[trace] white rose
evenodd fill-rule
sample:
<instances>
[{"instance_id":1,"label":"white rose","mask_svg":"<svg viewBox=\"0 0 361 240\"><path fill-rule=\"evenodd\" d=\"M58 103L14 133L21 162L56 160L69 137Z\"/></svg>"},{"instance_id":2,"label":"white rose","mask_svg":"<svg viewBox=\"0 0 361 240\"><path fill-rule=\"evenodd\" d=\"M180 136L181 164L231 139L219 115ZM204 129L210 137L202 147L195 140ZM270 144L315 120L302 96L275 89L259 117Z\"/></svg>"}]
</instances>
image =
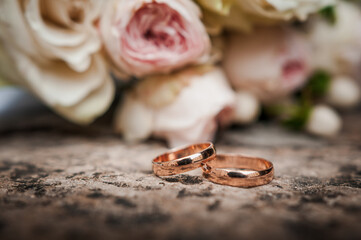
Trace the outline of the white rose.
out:
<instances>
[{"instance_id":1,"label":"white rose","mask_svg":"<svg viewBox=\"0 0 361 240\"><path fill-rule=\"evenodd\" d=\"M220 68L207 67L203 68L193 68L184 70L181 72L170 75L157 76L146 79L138 85L132 91L128 93L123 104L119 106L115 122L116 131L120 133L129 141L137 141L145 139L151 135L166 139L171 146L212 140L219 124L223 125L230 123L232 115L232 111L235 99L234 93L228 84L224 74Z\"/></svg>"},{"instance_id":2,"label":"white rose","mask_svg":"<svg viewBox=\"0 0 361 240\"><path fill-rule=\"evenodd\" d=\"M94 0L80 1L64 0L60 1L32 0L10 1L0 1L0 24L1 60L0 73L7 79L24 86L34 93L49 106L68 119L80 123L89 123L104 112L110 104L113 98L114 87L103 58L99 53L102 46L93 22L97 20L103 2Z\"/></svg>"},{"instance_id":3,"label":"white rose","mask_svg":"<svg viewBox=\"0 0 361 240\"><path fill-rule=\"evenodd\" d=\"M336 8L336 24L329 24L326 20L319 18L314 22L312 22L309 38L313 46L313 64L315 68L323 69L335 74L352 74L356 72L357 68L361 68L361 11L357 6L349 3L341 2Z\"/></svg>"}]
</instances>

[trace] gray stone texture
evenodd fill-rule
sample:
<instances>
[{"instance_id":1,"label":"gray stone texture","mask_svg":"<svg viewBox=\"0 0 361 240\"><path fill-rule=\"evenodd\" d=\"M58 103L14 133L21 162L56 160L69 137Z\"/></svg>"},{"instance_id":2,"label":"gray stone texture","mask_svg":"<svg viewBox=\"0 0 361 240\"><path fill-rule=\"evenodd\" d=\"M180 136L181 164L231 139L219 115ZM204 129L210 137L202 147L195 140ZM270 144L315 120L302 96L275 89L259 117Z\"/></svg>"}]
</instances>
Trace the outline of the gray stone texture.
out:
<instances>
[{"instance_id":1,"label":"gray stone texture","mask_svg":"<svg viewBox=\"0 0 361 240\"><path fill-rule=\"evenodd\" d=\"M218 152L238 153L263 157L274 162L275 178L269 185L248 189L237 188L213 184L202 177L200 170L187 174L162 178L153 175L151 169L151 159L167 149L164 143L154 140L135 145L128 145L119 137L109 132L109 121L103 120L88 128L75 127L52 115L31 118L15 123L0 133L0 239L308 239L361 239L361 113L346 114L344 130L340 136L327 140L310 137L301 133L289 132L272 124L259 124L246 128L232 128L220 134L216 145Z\"/></svg>"}]
</instances>

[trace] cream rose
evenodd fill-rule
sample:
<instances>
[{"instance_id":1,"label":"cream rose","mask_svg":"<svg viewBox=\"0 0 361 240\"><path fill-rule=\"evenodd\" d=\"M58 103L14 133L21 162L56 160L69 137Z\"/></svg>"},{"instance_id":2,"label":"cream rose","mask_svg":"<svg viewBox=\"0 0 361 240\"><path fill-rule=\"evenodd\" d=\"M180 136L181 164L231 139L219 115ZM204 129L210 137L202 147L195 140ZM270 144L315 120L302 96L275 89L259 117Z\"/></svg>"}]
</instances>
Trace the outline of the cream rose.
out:
<instances>
[{"instance_id":1,"label":"cream rose","mask_svg":"<svg viewBox=\"0 0 361 240\"><path fill-rule=\"evenodd\" d=\"M205 29L200 19L200 11L196 4L189 0L118 0L116 1L109 1L106 9L103 13L99 28L105 45L106 51L116 70L131 75L139 77L151 74L160 73L168 73L174 70L189 64L206 62L210 49L210 41Z\"/></svg>"},{"instance_id":2,"label":"cream rose","mask_svg":"<svg viewBox=\"0 0 361 240\"><path fill-rule=\"evenodd\" d=\"M309 38L313 48L313 63L314 67L323 69L334 74L352 74L356 72L358 68L361 68L361 10L355 5L346 2L342 2L335 8L337 17L335 24L330 24L325 20L320 18L313 22L312 21Z\"/></svg>"},{"instance_id":3,"label":"cream rose","mask_svg":"<svg viewBox=\"0 0 361 240\"><path fill-rule=\"evenodd\" d=\"M79 1L65 0L59 1L35 0L0 1L0 40L1 44L0 51L1 60L0 72L5 78L26 87L40 98L49 106L68 119L80 123L89 123L106 110L112 101L114 89L106 64L99 52L101 48L101 42L93 22L97 20L102 6L102 1Z\"/></svg>"},{"instance_id":4,"label":"cream rose","mask_svg":"<svg viewBox=\"0 0 361 240\"><path fill-rule=\"evenodd\" d=\"M334 5L338 0L236 0L236 4L246 13L250 15L254 21L259 22L263 22L267 23L269 21L289 20L293 19L306 20L309 14L317 12L324 7Z\"/></svg>"},{"instance_id":5,"label":"cream rose","mask_svg":"<svg viewBox=\"0 0 361 240\"><path fill-rule=\"evenodd\" d=\"M227 0L196 0L203 6L204 18L203 20L210 34L219 34L224 28L244 32L251 32L255 26L265 26L278 24L287 21L298 20L305 21L311 13L316 13L321 9L325 7L334 5L338 0Z\"/></svg>"},{"instance_id":6,"label":"cream rose","mask_svg":"<svg viewBox=\"0 0 361 240\"><path fill-rule=\"evenodd\" d=\"M310 49L304 37L297 32L290 29L282 28L258 28L251 35L237 34L230 35L225 55L224 62L224 68L233 86L238 90L243 90L254 94L263 102L275 101L288 95L302 86L305 82L310 71L309 59L310 57Z\"/></svg>"},{"instance_id":7,"label":"cream rose","mask_svg":"<svg viewBox=\"0 0 361 240\"><path fill-rule=\"evenodd\" d=\"M206 9L215 13L222 15L228 15L232 6L235 1L236 0L196 0L197 3Z\"/></svg>"},{"instance_id":8,"label":"cream rose","mask_svg":"<svg viewBox=\"0 0 361 240\"><path fill-rule=\"evenodd\" d=\"M235 100L235 96L233 91L228 84L225 76L220 68L212 67L202 67L189 69L167 76L157 76L146 79L138 85L132 91L128 93L123 104L120 105L118 111L115 122L116 131L122 134L129 141L138 141L146 138L152 135L158 137L166 139L170 146L212 140L219 124L224 125L230 123L232 115L232 111Z\"/></svg>"}]
</instances>

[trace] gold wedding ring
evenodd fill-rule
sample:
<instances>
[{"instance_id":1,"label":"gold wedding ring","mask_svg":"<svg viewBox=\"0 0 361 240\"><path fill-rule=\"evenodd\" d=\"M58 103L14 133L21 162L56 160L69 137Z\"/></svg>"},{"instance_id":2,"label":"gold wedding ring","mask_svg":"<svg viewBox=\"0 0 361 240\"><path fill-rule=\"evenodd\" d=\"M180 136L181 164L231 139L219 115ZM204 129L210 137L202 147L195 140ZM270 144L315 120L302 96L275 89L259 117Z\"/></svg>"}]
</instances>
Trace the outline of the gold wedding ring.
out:
<instances>
[{"instance_id":1,"label":"gold wedding ring","mask_svg":"<svg viewBox=\"0 0 361 240\"><path fill-rule=\"evenodd\" d=\"M152 166L154 174L158 176L168 176L177 174L182 173L193 170L200 167L205 163L214 159L216 155L216 151L212 142L205 143L195 144L180 148L170 150L170 151L156 157L152 162Z\"/></svg>"},{"instance_id":2,"label":"gold wedding ring","mask_svg":"<svg viewBox=\"0 0 361 240\"><path fill-rule=\"evenodd\" d=\"M273 165L271 162L264 159L239 155L225 154L217 154L216 158L213 160L203 164L202 168L204 177L212 182L219 184L245 188L254 187L267 184L273 180L274 174L274 170Z\"/></svg>"},{"instance_id":3,"label":"gold wedding ring","mask_svg":"<svg viewBox=\"0 0 361 240\"><path fill-rule=\"evenodd\" d=\"M170 151L156 157L152 162L153 173L158 176L168 176L187 172L195 169L201 167L203 171L203 176L211 182L224 185L247 188L259 186L267 184L272 181L274 174L273 164L269 161L262 158L244 156L240 155L226 154L217 154L213 144L209 142L207 143L203 143L195 144L180 148L170 150Z\"/></svg>"}]
</instances>

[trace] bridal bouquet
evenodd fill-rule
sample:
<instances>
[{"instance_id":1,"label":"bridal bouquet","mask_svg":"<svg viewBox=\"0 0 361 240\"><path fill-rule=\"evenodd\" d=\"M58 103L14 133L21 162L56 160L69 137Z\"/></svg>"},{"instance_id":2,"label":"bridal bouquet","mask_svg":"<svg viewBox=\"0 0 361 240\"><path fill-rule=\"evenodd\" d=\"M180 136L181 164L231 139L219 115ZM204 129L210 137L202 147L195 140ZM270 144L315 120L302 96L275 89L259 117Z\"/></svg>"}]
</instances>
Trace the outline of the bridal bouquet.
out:
<instances>
[{"instance_id":1,"label":"bridal bouquet","mask_svg":"<svg viewBox=\"0 0 361 240\"><path fill-rule=\"evenodd\" d=\"M106 0L1 0L0 5L0 76L7 82L25 87L61 116L77 124L89 124L106 112L115 99L115 91L122 92L122 97L114 114L114 130L129 141L140 141L152 136L166 139L171 146L214 139L217 130L233 124L251 124L259 118L273 119L293 129L304 130L319 136L331 136L337 134L342 124L338 111L354 107L360 102L360 89L358 81L361 77L361 11L356 1L324 0Z\"/></svg>"}]
</instances>

